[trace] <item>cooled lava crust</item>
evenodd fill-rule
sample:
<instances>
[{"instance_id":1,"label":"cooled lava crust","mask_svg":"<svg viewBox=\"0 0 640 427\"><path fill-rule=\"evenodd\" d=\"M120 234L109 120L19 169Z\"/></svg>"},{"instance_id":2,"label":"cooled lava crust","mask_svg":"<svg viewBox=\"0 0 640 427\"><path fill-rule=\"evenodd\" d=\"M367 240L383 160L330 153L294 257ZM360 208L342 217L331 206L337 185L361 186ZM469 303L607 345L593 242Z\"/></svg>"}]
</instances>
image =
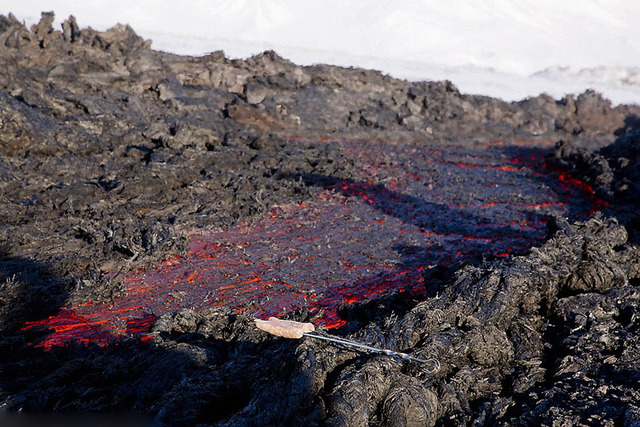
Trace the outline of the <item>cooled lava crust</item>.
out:
<instances>
[{"instance_id":1,"label":"cooled lava crust","mask_svg":"<svg viewBox=\"0 0 640 427\"><path fill-rule=\"evenodd\" d=\"M41 23L28 30L12 16L0 18L0 384L1 422L94 424L102 418L120 425L150 422L168 425L640 425L639 278L640 107L614 106L593 91L556 100L544 95L513 103L460 93L450 82L406 82L372 71L325 66L300 67L269 51L246 60L228 60L221 51L193 59L154 51L131 28L119 25L103 33L81 28L70 17L58 32L52 28L53 14L44 13ZM322 330L370 345L405 352L419 358L437 357L443 367L431 375L421 365L308 339L285 340L257 331L251 319L273 315L314 324Z\"/></svg>"},{"instance_id":2,"label":"cooled lava crust","mask_svg":"<svg viewBox=\"0 0 640 427\"><path fill-rule=\"evenodd\" d=\"M201 311L213 307L227 307L233 313L245 313L258 318L281 316L303 308L319 327L338 328L347 322L338 312L351 304L366 302L405 292L407 298L425 298L430 286L428 272L436 268L449 269L472 261L521 254L548 238L550 219L554 217L585 218L606 205L589 185L562 172L550 170L543 157L544 150L531 141L526 148L506 147L502 144L483 144L473 148L449 146L426 147L422 144L327 141L315 143L339 145L353 162L356 174L362 181L340 181L328 176L302 175L297 178L326 189L316 197L299 204L275 206L265 218L225 229L192 232L187 256L168 258L155 268L130 271L123 279L125 294L105 303L88 302L61 308L59 313L44 320L29 322L24 329L51 328L54 332L36 345L48 348L74 340L105 345L115 338L152 337L146 334L158 316L183 310ZM287 145L295 145L297 140L291 139Z\"/></svg>"}]
</instances>

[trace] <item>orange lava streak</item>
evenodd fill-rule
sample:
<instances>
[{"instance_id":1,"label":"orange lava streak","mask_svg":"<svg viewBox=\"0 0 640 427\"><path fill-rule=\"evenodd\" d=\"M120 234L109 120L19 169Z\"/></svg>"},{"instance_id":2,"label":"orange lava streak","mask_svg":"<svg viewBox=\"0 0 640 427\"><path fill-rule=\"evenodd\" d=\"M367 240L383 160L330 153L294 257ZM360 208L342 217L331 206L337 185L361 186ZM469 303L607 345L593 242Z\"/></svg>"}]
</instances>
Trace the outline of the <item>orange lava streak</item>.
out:
<instances>
[{"instance_id":1,"label":"orange lava streak","mask_svg":"<svg viewBox=\"0 0 640 427\"><path fill-rule=\"evenodd\" d=\"M253 283L261 280L261 277L257 277L250 279L240 283L238 284L243 285Z\"/></svg>"},{"instance_id":2,"label":"orange lava streak","mask_svg":"<svg viewBox=\"0 0 640 427\"><path fill-rule=\"evenodd\" d=\"M177 278L177 280L184 281L190 281L197 277L198 273L197 271L186 278Z\"/></svg>"}]
</instances>

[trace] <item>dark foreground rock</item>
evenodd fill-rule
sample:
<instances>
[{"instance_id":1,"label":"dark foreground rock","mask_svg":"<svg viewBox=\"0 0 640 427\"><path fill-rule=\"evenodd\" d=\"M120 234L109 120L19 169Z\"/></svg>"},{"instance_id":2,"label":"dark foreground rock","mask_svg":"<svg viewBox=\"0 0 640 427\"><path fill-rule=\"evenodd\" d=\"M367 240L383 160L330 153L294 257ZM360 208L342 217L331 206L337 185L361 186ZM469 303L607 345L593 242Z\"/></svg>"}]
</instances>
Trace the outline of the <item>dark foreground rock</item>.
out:
<instances>
[{"instance_id":1,"label":"dark foreground rock","mask_svg":"<svg viewBox=\"0 0 640 427\"><path fill-rule=\"evenodd\" d=\"M269 51L246 60L228 60L221 51L197 59L156 52L129 27L119 26L102 33L80 28L70 17L59 32L51 28L52 16L47 14L29 31L12 17L0 17L0 256L0 404L4 411L53 414L104 413L145 416L166 425L488 425L640 425L638 309L640 269L637 192L640 188L639 107L613 106L593 91L556 101L543 95L516 103L460 94L450 82L408 83L371 71L323 66L299 67ZM348 326L336 332L369 344L439 359L443 368L433 376L417 366L309 340L289 341L268 337L254 328L250 318L220 309L180 312L160 317L153 326L154 341L128 340L104 347L79 343L46 351L28 345L47 331L22 331L23 323L53 315L62 304L109 300L123 293L122 273L153 264L170 255L184 253L190 230L228 225L265 214L272 205L304 201L323 190L295 177L320 176L351 180L357 172L338 144L313 144L314 138L387 140L467 146L497 140L520 146L531 140L563 140L547 159L588 183L611 204L603 213L575 224L554 217L550 240L527 255L452 267L429 277L436 289L425 301L393 305L383 300L351 309ZM308 320L303 313L290 313L291 319Z\"/></svg>"}]
</instances>

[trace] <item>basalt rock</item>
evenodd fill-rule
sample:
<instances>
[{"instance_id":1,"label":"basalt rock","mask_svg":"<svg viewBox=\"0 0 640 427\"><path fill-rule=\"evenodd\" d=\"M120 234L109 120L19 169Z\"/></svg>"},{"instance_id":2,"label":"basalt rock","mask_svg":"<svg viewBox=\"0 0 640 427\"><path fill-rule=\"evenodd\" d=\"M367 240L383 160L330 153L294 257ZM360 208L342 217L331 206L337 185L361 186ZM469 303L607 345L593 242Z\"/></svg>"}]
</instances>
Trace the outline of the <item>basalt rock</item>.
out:
<instances>
[{"instance_id":1,"label":"basalt rock","mask_svg":"<svg viewBox=\"0 0 640 427\"><path fill-rule=\"evenodd\" d=\"M128 26L119 25L103 33L79 27L72 16L54 30L52 13L44 13L41 22L28 30L11 15L0 18L0 318L0 407L12 413L79 414L114 413L167 425L636 425L639 418L640 249L637 193L640 189L640 136L635 128L640 107L615 106L592 91L556 101L544 95L514 103L460 93L451 82L407 82L374 71L319 65L301 67L269 51L245 60L230 60L220 51L196 58L157 52ZM273 338L254 328L251 316L220 306L161 314L147 326L152 339L126 338L108 345L74 342L46 350L32 346L52 331L24 326L77 307L111 303L131 292L122 279L127 273L185 255L193 231L228 228L267 217L274 206L295 206L333 190L333 197L368 196L364 203L423 233L434 227L447 243L455 231L464 239L464 209L388 191L400 178L383 174L398 171L423 191L436 191L436 173L456 183L455 171L479 168L535 175L542 165L525 163L524 153L535 159L548 152L545 167L558 168L557 185L569 183L599 203L578 221L540 213L528 219L544 224L542 244L520 249L515 257L480 250L462 261L422 266L420 280L429 284L429 291L416 300L396 294L342 307L341 316L349 321L333 333L374 346L440 359L441 369L432 374L423 366L310 339L288 340ZM478 163L480 148L503 147L508 164ZM446 214L447 224L411 219L418 209ZM358 144L384 151L379 141L402 147L381 154L355 153ZM397 252L414 256L445 250L441 247L401 247ZM284 314L292 320L313 321L309 307L299 307ZM496 182L464 189L467 205ZM439 152L441 168L430 167L421 152ZM496 227L495 234L517 234L517 223ZM510 204L531 205L527 194L515 194ZM536 189L551 192L549 181L540 181ZM127 329L124 319L116 318L113 327ZM375 175L385 178L383 183L366 181ZM355 157L367 154L364 169ZM497 202L479 200L489 208Z\"/></svg>"}]
</instances>

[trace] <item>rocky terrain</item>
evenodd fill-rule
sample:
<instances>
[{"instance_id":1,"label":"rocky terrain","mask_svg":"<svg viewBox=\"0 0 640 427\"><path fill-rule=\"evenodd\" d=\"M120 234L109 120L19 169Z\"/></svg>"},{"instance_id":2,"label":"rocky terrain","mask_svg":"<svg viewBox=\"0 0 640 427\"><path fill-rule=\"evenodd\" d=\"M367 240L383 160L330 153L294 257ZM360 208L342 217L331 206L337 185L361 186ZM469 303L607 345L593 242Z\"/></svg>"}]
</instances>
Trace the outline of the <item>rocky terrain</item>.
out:
<instances>
[{"instance_id":1,"label":"rocky terrain","mask_svg":"<svg viewBox=\"0 0 640 427\"><path fill-rule=\"evenodd\" d=\"M220 51L194 59L155 51L129 27L119 25L103 33L80 28L72 16L56 31L51 13L43 13L41 22L29 29L12 17L0 17L0 405L10 421L20 411L40 423L52 417L117 417L163 425L640 425L640 308L640 262L638 204L640 179L640 106L616 106L592 91L558 100L542 95L515 103L461 94L450 82L406 82L373 71L318 65L302 68L269 51L245 60L230 60ZM433 375L415 365L309 340L291 341L267 336L254 328L250 313L237 313L225 306L163 313L149 326L150 340L125 339L106 345L78 341L44 348L36 346L51 330L24 326L58 314L61 308L113 303L127 296L126 274L155 266L170 257L188 256L192 233L226 229L263 220L278 206L302 205L321 196L338 183L356 184L369 179L353 146L364 140L377 144L389 169L419 172L464 183L451 193L451 200L464 200L467 182L443 168L425 168L414 153L455 150L455 162L466 162L498 145L507 153L531 150L544 161L545 170L561 170L581 185L603 211L580 216L561 211L543 211L545 238L502 258L496 250L476 251L433 268L423 251L412 252L412 264L430 286L420 297L400 298L395 294L342 307L345 325L329 332L377 346L438 358L443 368ZM314 321L314 312L303 306L280 314L296 321ZM424 230L441 227L395 211L394 218ZM391 183L392 172L375 172L377 182ZM347 186L340 197L356 199L358 192ZM422 206L406 192L405 207ZM550 188L552 182L540 180L537 188ZM527 197L513 191L513 203ZM433 210L447 202L437 198Z\"/></svg>"}]
</instances>

